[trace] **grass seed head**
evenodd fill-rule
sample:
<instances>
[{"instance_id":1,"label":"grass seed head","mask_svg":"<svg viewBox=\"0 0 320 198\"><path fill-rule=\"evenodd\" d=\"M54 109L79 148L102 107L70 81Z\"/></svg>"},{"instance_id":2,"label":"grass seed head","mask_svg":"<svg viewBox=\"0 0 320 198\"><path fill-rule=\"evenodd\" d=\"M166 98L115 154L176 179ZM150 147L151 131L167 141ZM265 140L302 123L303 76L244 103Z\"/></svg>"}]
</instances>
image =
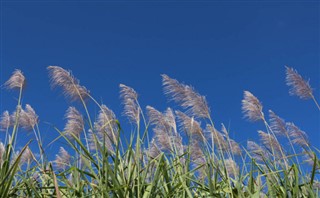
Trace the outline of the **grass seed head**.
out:
<instances>
[{"instance_id":1,"label":"grass seed head","mask_svg":"<svg viewBox=\"0 0 320 198\"><path fill-rule=\"evenodd\" d=\"M247 141L247 148L250 153L252 157L258 161L263 162L264 160L269 158L269 153L263 148L255 142L253 141Z\"/></svg>"},{"instance_id":2,"label":"grass seed head","mask_svg":"<svg viewBox=\"0 0 320 198\"><path fill-rule=\"evenodd\" d=\"M178 82L177 80L173 79L168 76L164 74L162 75L163 83L163 87L165 95L169 96L169 99L172 100L181 105L182 108L186 109L186 113L191 116L193 116L199 118L209 118L210 116L210 108L209 108L205 97L196 92L191 86L188 86Z\"/></svg>"},{"instance_id":3,"label":"grass seed head","mask_svg":"<svg viewBox=\"0 0 320 198\"><path fill-rule=\"evenodd\" d=\"M0 121L0 125L1 129L0 129L1 131L5 131L10 127L12 123L11 121L11 117L8 111L4 111L1 116Z\"/></svg>"},{"instance_id":4,"label":"grass seed head","mask_svg":"<svg viewBox=\"0 0 320 198\"><path fill-rule=\"evenodd\" d=\"M71 72L66 70L61 67L57 66L50 66L46 68L49 70L49 75L52 87L61 87L66 98L69 98L71 101L82 100L84 101L89 95L89 91L83 86L79 85L79 80L74 77L71 73Z\"/></svg>"},{"instance_id":5,"label":"grass seed head","mask_svg":"<svg viewBox=\"0 0 320 198\"><path fill-rule=\"evenodd\" d=\"M239 173L239 167L235 161L231 158L226 159L224 160L225 166L227 172L230 177L237 177Z\"/></svg>"},{"instance_id":6,"label":"grass seed head","mask_svg":"<svg viewBox=\"0 0 320 198\"><path fill-rule=\"evenodd\" d=\"M276 138L270 134L264 132L260 130L258 131L260 138L260 140L266 148L270 150L270 151L274 151L278 153L279 154L282 150L282 148L280 144Z\"/></svg>"},{"instance_id":7,"label":"grass seed head","mask_svg":"<svg viewBox=\"0 0 320 198\"><path fill-rule=\"evenodd\" d=\"M286 127L286 124L284 120L275 114L273 111L269 110L269 115L270 119L269 119L271 131L272 130L275 134L285 136L288 134Z\"/></svg>"},{"instance_id":8,"label":"grass seed head","mask_svg":"<svg viewBox=\"0 0 320 198\"><path fill-rule=\"evenodd\" d=\"M26 130L31 130L37 125L39 121L38 116L35 112L35 110L28 104L26 104L25 109L22 109L20 113L19 124L20 126Z\"/></svg>"},{"instance_id":9,"label":"grass seed head","mask_svg":"<svg viewBox=\"0 0 320 198\"><path fill-rule=\"evenodd\" d=\"M242 110L244 114L244 117L251 121L265 120L264 119L264 115L262 111L263 107L259 100L250 92L248 91L244 91L244 98L242 101Z\"/></svg>"},{"instance_id":10,"label":"grass seed head","mask_svg":"<svg viewBox=\"0 0 320 198\"><path fill-rule=\"evenodd\" d=\"M65 169L70 163L71 156L70 155L63 147L60 147L59 152L56 156L55 162L54 160L55 165L58 169L65 170Z\"/></svg>"},{"instance_id":11,"label":"grass seed head","mask_svg":"<svg viewBox=\"0 0 320 198\"><path fill-rule=\"evenodd\" d=\"M134 89L123 84L121 84L119 85L120 89L120 96L124 105L124 115L126 115L130 121L131 122L135 124L138 124L140 121L140 108L137 102L138 96L138 95Z\"/></svg>"},{"instance_id":12,"label":"grass seed head","mask_svg":"<svg viewBox=\"0 0 320 198\"><path fill-rule=\"evenodd\" d=\"M309 99L313 97L313 91L309 83L309 81L304 80L300 74L294 69L286 66L286 83L290 88L289 92L291 96L292 95L295 95L299 97L301 99Z\"/></svg>"},{"instance_id":13,"label":"grass seed head","mask_svg":"<svg viewBox=\"0 0 320 198\"><path fill-rule=\"evenodd\" d=\"M289 132L289 136L292 138L292 142L302 147L307 147L309 146L309 142L307 134L296 126L294 123L287 123L287 127Z\"/></svg>"},{"instance_id":14,"label":"grass seed head","mask_svg":"<svg viewBox=\"0 0 320 198\"><path fill-rule=\"evenodd\" d=\"M66 112L65 117L66 120L67 118L67 122L65 126L64 130L68 136L72 138L73 137L72 134L76 136L76 137L80 137L80 135L84 128L84 123L83 118L79 111L74 107L69 107Z\"/></svg>"},{"instance_id":15,"label":"grass seed head","mask_svg":"<svg viewBox=\"0 0 320 198\"><path fill-rule=\"evenodd\" d=\"M26 81L25 77L22 72L23 71L19 70L16 69L12 74L8 81L5 82L4 86L8 89L23 89L25 86Z\"/></svg>"}]
</instances>

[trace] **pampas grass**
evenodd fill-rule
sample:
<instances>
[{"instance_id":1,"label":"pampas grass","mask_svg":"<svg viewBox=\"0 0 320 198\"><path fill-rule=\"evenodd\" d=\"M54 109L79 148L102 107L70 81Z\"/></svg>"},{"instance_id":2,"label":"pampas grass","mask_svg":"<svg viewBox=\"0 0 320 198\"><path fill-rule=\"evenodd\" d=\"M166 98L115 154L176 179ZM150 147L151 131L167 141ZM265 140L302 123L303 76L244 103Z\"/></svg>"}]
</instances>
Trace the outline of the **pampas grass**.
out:
<instances>
[{"instance_id":1,"label":"pampas grass","mask_svg":"<svg viewBox=\"0 0 320 198\"><path fill-rule=\"evenodd\" d=\"M173 197L319 197L319 150L311 145L306 133L291 122L287 122L269 109L269 116L264 114L262 103L250 91L245 91L241 110L248 121L262 121L266 129L259 129L254 137L248 137L247 145L230 138L228 129L222 124L221 130L217 129L211 117L211 112L205 97L201 95L193 88L163 74L162 79L164 92L168 99L180 105L176 111L171 108L160 111L150 106L146 106L146 115L138 100L138 94L134 89L126 85L120 84L120 97L124 108L123 113L131 123L131 131L124 131L114 112L105 105L97 102L72 74L72 72L58 66L48 66L49 76L52 87L60 87L68 102L81 101L80 105L68 107L65 115L66 125L62 130L52 126L56 138L50 144L58 145L59 149L53 160L43 146L39 127L40 119L30 104L23 105L21 99L25 84L25 78L21 70L16 70L4 85L7 89L19 89L19 96L16 107L11 114L7 111L3 112L0 121L1 130L5 132L5 142L0 142L0 197ZM292 68L286 67L286 81L290 88L290 94L298 96L302 99L313 99L316 103L311 86ZM23 148L16 144L19 133L33 131L39 150L39 153L33 151L35 142L29 142ZM92 104L99 110L94 113L89 113ZM260 137L259 143L249 139ZM292 148L287 149L288 143Z\"/></svg>"}]
</instances>

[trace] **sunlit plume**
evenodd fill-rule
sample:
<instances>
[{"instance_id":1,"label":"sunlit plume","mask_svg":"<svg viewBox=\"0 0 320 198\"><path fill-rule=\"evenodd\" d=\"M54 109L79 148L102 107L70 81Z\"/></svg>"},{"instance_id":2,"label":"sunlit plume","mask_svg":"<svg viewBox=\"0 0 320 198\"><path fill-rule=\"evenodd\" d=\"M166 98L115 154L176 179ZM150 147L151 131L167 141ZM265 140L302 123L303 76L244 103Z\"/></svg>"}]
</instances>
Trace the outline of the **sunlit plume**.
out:
<instances>
[{"instance_id":1,"label":"sunlit plume","mask_svg":"<svg viewBox=\"0 0 320 198\"><path fill-rule=\"evenodd\" d=\"M242 101L242 110L245 118L246 118L251 121L265 120L264 119L264 115L262 111L263 107L259 100L251 93L248 91L244 91L244 98Z\"/></svg>"},{"instance_id":2,"label":"sunlit plume","mask_svg":"<svg viewBox=\"0 0 320 198\"><path fill-rule=\"evenodd\" d=\"M71 156L70 155L63 147L60 147L59 152L56 156L56 158L54 162L56 167L59 169L60 169L64 170L70 163Z\"/></svg>"},{"instance_id":3,"label":"sunlit plume","mask_svg":"<svg viewBox=\"0 0 320 198\"><path fill-rule=\"evenodd\" d=\"M89 94L89 91L83 86L79 85L79 80L74 77L71 73L71 72L64 69L58 66L51 66L47 67L48 71L49 71L49 75L52 87L61 87L66 98L68 98L72 101L79 100L85 101Z\"/></svg>"},{"instance_id":4,"label":"sunlit plume","mask_svg":"<svg viewBox=\"0 0 320 198\"><path fill-rule=\"evenodd\" d=\"M164 92L169 98L169 99L174 101L179 104L185 109L188 115L200 118L209 118L210 116L210 110L207 103L206 98L198 93L190 86L188 86L178 82L177 80L173 79L168 76L164 74L162 75Z\"/></svg>"},{"instance_id":5,"label":"sunlit plume","mask_svg":"<svg viewBox=\"0 0 320 198\"><path fill-rule=\"evenodd\" d=\"M84 128L84 123L83 118L80 112L74 107L69 107L66 112L65 117L65 118L67 121L64 130L66 133L68 137L73 138L73 136L80 137L80 135Z\"/></svg>"},{"instance_id":6,"label":"sunlit plume","mask_svg":"<svg viewBox=\"0 0 320 198\"><path fill-rule=\"evenodd\" d=\"M124 105L124 113L132 123L137 124L140 122L140 110L139 106L137 102L138 95L134 89L123 84L121 84L119 85L120 89L120 96Z\"/></svg>"},{"instance_id":7,"label":"sunlit plume","mask_svg":"<svg viewBox=\"0 0 320 198\"><path fill-rule=\"evenodd\" d=\"M276 138L270 134L264 132L260 130L258 131L260 138L260 139L263 144L268 150L273 152L273 151L277 152L277 154L281 153L282 149L280 144Z\"/></svg>"},{"instance_id":8,"label":"sunlit plume","mask_svg":"<svg viewBox=\"0 0 320 198\"><path fill-rule=\"evenodd\" d=\"M1 129L0 129L1 131L5 131L10 127L12 123L11 124L11 119L10 115L8 111L4 111L1 116L0 121L0 125Z\"/></svg>"},{"instance_id":9,"label":"sunlit plume","mask_svg":"<svg viewBox=\"0 0 320 198\"><path fill-rule=\"evenodd\" d=\"M25 129L26 130L32 130L37 125L39 121L38 116L35 112L35 110L28 104L26 104L25 109L22 109L20 113L19 123L21 127Z\"/></svg>"},{"instance_id":10,"label":"sunlit plume","mask_svg":"<svg viewBox=\"0 0 320 198\"><path fill-rule=\"evenodd\" d=\"M33 162L34 156L30 148L29 149L29 145L23 152L21 156L20 163L22 164L26 164L24 163L30 164L31 162L32 160Z\"/></svg>"},{"instance_id":11,"label":"sunlit plume","mask_svg":"<svg viewBox=\"0 0 320 198\"><path fill-rule=\"evenodd\" d=\"M267 159L268 159L270 154L263 148L255 142L251 141L247 141L247 148L250 153L251 157L252 157L257 160L262 162L263 161Z\"/></svg>"},{"instance_id":12,"label":"sunlit plume","mask_svg":"<svg viewBox=\"0 0 320 198\"><path fill-rule=\"evenodd\" d=\"M286 128L286 124L284 120L275 114L273 111L269 110L269 117L270 127L273 132L278 135L281 135L286 136L288 133Z\"/></svg>"},{"instance_id":13,"label":"sunlit plume","mask_svg":"<svg viewBox=\"0 0 320 198\"><path fill-rule=\"evenodd\" d=\"M239 173L239 167L235 161L231 158L226 159L224 160L225 166L227 172L230 177L237 177Z\"/></svg>"},{"instance_id":14,"label":"sunlit plume","mask_svg":"<svg viewBox=\"0 0 320 198\"><path fill-rule=\"evenodd\" d=\"M149 145L149 147L147 151L147 156L151 158L152 159L156 158L157 156L161 154L161 152L159 148L157 146L154 139L153 138Z\"/></svg>"},{"instance_id":15,"label":"sunlit plume","mask_svg":"<svg viewBox=\"0 0 320 198\"><path fill-rule=\"evenodd\" d=\"M116 117L113 111L110 109L105 105L101 105L101 109L100 110L97 118L95 123L94 124L94 128L100 137L106 136L105 137L105 138L110 139L114 144L117 140L117 138L118 126L116 122Z\"/></svg>"},{"instance_id":16,"label":"sunlit plume","mask_svg":"<svg viewBox=\"0 0 320 198\"><path fill-rule=\"evenodd\" d=\"M190 144L190 151L191 159L195 164L200 165L204 164L206 161L206 159L201 147L201 145L198 141L192 140Z\"/></svg>"},{"instance_id":17,"label":"sunlit plume","mask_svg":"<svg viewBox=\"0 0 320 198\"><path fill-rule=\"evenodd\" d=\"M309 83L309 81L304 80L295 69L291 68L290 68L286 66L286 82L287 84L290 88L289 92L291 95L295 95L302 99L309 99L313 97L313 91Z\"/></svg>"},{"instance_id":18,"label":"sunlit plume","mask_svg":"<svg viewBox=\"0 0 320 198\"><path fill-rule=\"evenodd\" d=\"M309 141L306 133L300 129L293 123L287 123L287 127L289 132L289 136L293 139L292 140L293 143L303 147L308 147L309 145Z\"/></svg>"},{"instance_id":19,"label":"sunlit plume","mask_svg":"<svg viewBox=\"0 0 320 198\"><path fill-rule=\"evenodd\" d=\"M241 148L237 142L232 139L229 139L231 152L235 155L241 155L242 153L242 152Z\"/></svg>"},{"instance_id":20,"label":"sunlit plume","mask_svg":"<svg viewBox=\"0 0 320 198\"><path fill-rule=\"evenodd\" d=\"M224 125L223 123L221 129L221 130L224 135L227 139L226 141L230 148L229 148L231 152L235 155L241 155L242 152L240 147L238 143L229 137L229 135L228 131ZM209 124L209 129L210 127L212 128Z\"/></svg>"},{"instance_id":21,"label":"sunlit plume","mask_svg":"<svg viewBox=\"0 0 320 198\"><path fill-rule=\"evenodd\" d=\"M8 81L5 82L4 86L8 89L23 89L25 86L26 79L21 70L15 70L11 76Z\"/></svg>"},{"instance_id":22,"label":"sunlit plume","mask_svg":"<svg viewBox=\"0 0 320 198\"><path fill-rule=\"evenodd\" d=\"M205 130L208 135L208 138L213 138L214 142L216 148L224 152L227 152L229 150L228 143L224 137L219 131L209 124L207 124L206 129L207 130Z\"/></svg>"},{"instance_id":23,"label":"sunlit plume","mask_svg":"<svg viewBox=\"0 0 320 198\"><path fill-rule=\"evenodd\" d=\"M201 124L193 118L191 118L185 114L180 111L175 111L176 114L178 119L180 122L180 126L182 130L186 132L186 134L192 137L193 138L200 140L204 140L204 136L203 131L201 127Z\"/></svg>"}]
</instances>

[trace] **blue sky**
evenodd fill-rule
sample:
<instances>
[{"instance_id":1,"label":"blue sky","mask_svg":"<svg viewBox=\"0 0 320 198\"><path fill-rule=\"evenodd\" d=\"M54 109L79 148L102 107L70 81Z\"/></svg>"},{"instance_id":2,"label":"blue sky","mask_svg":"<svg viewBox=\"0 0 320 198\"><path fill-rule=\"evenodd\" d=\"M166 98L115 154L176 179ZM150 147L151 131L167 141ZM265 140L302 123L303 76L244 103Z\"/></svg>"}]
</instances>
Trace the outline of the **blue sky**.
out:
<instances>
[{"instance_id":1,"label":"blue sky","mask_svg":"<svg viewBox=\"0 0 320 198\"><path fill-rule=\"evenodd\" d=\"M261 100L266 114L269 108L287 121L293 122L308 134L313 145L320 147L320 121L319 112L311 100L303 101L288 95L288 88L285 84L285 65L296 68L303 77L310 79L310 83L315 90L315 96L320 100L320 44L320 4L316 2L267 2L263 3L253 2L225 2L193 1L183 2L107 1L84 2L30 1L1 1L1 84L7 80L14 69L22 69L27 79L27 85L22 102L30 104L40 116L40 124L45 144L51 141L59 135L44 122L50 122L62 129L65 122L62 117L69 105L80 106L64 99L60 91L50 89L46 68L50 65L56 65L72 70L74 75L89 89L94 97L115 111L122 123L128 123L121 115L122 108L119 98L119 82L132 87L139 93L141 106L150 105L162 111L168 106L178 108L174 103L168 103L162 91L160 74L166 74L196 88L201 94L206 96L212 111L213 119L218 126L223 123L230 128L231 137L246 146L246 139L258 139L257 130L264 129L263 123L251 123L244 120L241 111L241 102L244 90L249 90ZM5 110L13 111L18 94L1 89L1 112ZM91 107L92 112L98 109Z\"/></svg>"}]
</instances>

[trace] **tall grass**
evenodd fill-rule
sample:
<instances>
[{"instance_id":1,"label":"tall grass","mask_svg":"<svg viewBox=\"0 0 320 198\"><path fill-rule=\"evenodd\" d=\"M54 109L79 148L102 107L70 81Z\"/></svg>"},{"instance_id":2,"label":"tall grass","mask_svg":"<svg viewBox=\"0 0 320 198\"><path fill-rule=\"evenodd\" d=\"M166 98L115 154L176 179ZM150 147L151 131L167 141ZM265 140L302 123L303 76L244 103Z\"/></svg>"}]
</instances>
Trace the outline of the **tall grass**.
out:
<instances>
[{"instance_id":1,"label":"tall grass","mask_svg":"<svg viewBox=\"0 0 320 198\"><path fill-rule=\"evenodd\" d=\"M162 112L151 106L144 108L140 105L137 92L131 87L120 84L120 94L124 109L123 113L131 123L131 131L124 131L114 112L105 105L97 102L90 94L89 90L81 84L69 71L57 66L48 66L51 85L60 89L70 102L80 102L80 108L70 106L65 113L66 126L62 129L51 126L58 136L49 144L58 144L62 138L68 145L59 149L54 160L50 160L50 154L44 152L38 116L33 108L27 103L23 109L22 99L25 85L25 76L17 69L4 85L6 89L17 90L18 102L14 112L4 111L0 121L1 128L5 133L5 141L0 143L0 197L173 197L319 197L320 184L318 178L320 163L318 156L319 150L310 144L306 133L291 122L287 122L270 110L267 117L259 99L250 92L245 90L242 105L244 117L253 122L262 122L266 128L257 131L261 142L248 141L246 145L240 145L234 140L230 138L228 129L223 125L219 131L211 116L211 112L205 97L196 92L194 88L162 74L164 94L181 107L180 111L169 108ZM312 99L319 108L311 86L292 68L286 67L286 81L290 89L290 93L304 99ZM26 145L19 151L20 146L16 144L20 131L31 131L35 141ZM99 108L97 115L90 114L89 100ZM285 148L278 138L285 138L290 148ZM305 168L304 164L310 164L310 170Z\"/></svg>"}]
</instances>

